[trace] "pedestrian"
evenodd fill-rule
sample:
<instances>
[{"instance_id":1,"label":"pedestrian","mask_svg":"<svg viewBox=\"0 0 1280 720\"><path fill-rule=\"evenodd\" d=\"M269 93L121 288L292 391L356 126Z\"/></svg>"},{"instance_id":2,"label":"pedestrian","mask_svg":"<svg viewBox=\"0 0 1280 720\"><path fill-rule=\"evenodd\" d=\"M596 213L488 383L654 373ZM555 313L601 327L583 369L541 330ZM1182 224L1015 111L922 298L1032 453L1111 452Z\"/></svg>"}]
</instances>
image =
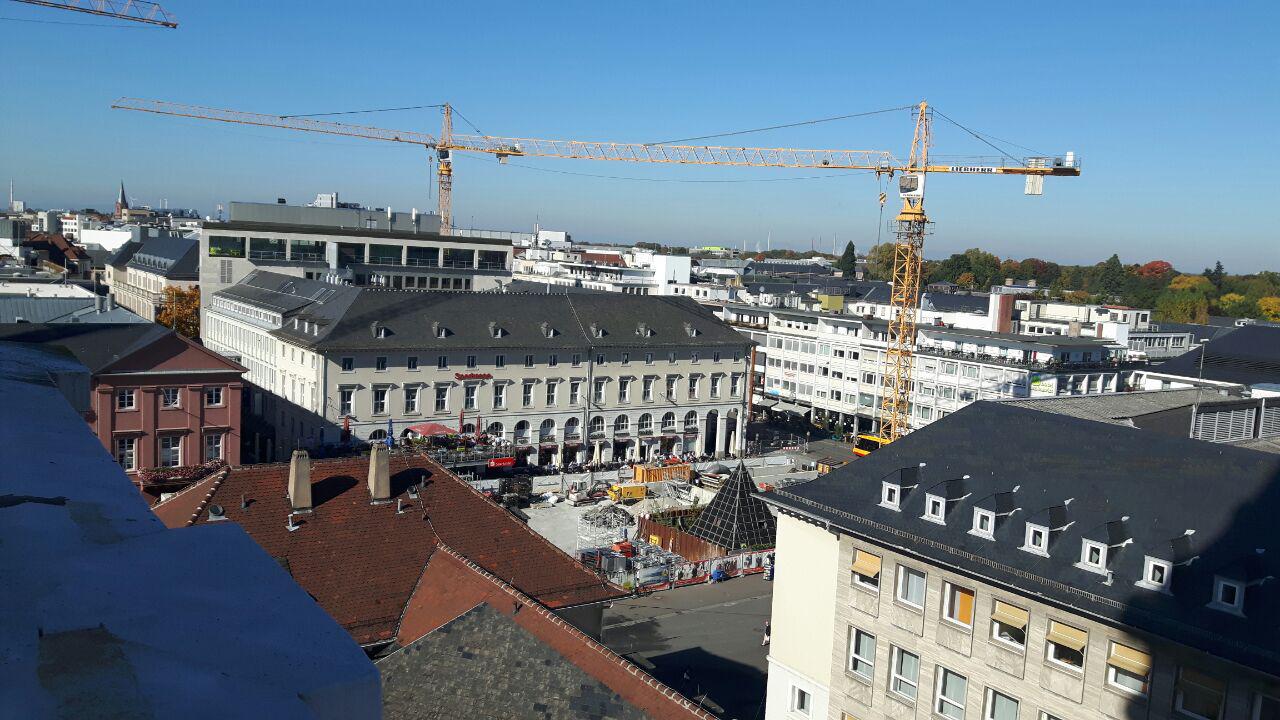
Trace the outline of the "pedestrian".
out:
<instances>
[{"instance_id":1,"label":"pedestrian","mask_svg":"<svg viewBox=\"0 0 1280 720\"><path fill-rule=\"evenodd\" d=\"M766 620L764 627L763 636L761 646L766 646L770 644L771 624L769 620Z\"/></svg>"}]
</instances>

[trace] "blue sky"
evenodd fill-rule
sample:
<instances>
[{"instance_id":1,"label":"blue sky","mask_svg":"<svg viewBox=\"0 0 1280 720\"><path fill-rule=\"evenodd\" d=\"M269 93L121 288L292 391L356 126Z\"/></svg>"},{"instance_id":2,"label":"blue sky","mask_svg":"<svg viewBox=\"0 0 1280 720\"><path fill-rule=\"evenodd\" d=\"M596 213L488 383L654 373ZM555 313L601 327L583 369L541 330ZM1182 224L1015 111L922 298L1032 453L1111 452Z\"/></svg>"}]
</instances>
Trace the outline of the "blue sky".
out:
<instances>
[{"instance_id":1,"label":"blue sky","mask_svg":"<svg viewBox=\"0 0 1280 720\"><path fill-rule=\"evenodd\" d=\"M18 196L37 206L109 206L121 178L138 202L196 207L207 214L230 200L306 202L318 192L338 190L345 199L398 209L435 207L427 156L411 147L112 111L110 100L123 95L284 114L451 102L485 133L554 138L659 141L906 105L924 99L966 126L1046 153L1077 152L1085 175L1048 180L1044 197L1025 197L1019 178L933 176L926 208L937 225L925 248L930 258L976 246L1007 256L1091 263L1117 252L1126 263L1161 258L1194 272L1220 258L1233 273L1280 268L1280 235L1269 213L1239 209L1252 197L1269 207L1280 193L1280 180L1247 160L1270 160L1280 149L1275 130L1280 58L1272 35L1280 23L1278 3L918 3L914 5L847 3L390 3L164 0L181 23L180 29L110 28L92 16L8 3L0 4L3 19L7 89L0 97L0 181L15 180ZM558 228L593 241L758 245L772 232L773 247L826 248L852 239L864 251L877 236L879 186L874 176L849 175L802 181L814 171L653 166L544 159L499 166L491 158L459 158L454 188L455 225L503 229ZM906 157L912 119L904 112L729 138L724 144L888 150ZM935 154L978 155L994 152L952 125L938 121ZM383 127L439 131L437 110L356 116Z\"/></svg>"}]
</instances>

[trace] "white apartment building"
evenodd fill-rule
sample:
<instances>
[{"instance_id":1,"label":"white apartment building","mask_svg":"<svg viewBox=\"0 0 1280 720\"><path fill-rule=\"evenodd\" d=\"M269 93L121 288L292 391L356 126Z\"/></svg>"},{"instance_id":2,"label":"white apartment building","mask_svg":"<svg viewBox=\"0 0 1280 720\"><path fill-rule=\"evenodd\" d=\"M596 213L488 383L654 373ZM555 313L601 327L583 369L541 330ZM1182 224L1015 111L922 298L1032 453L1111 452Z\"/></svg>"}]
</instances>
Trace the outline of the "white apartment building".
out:
<instances>
[{"instance_id":1,"label":"white apartment building","mask_svg":"<svg viewBox=\"0 0 1280 720\"><path fill-rule=\"evenodd\" d=\"M518 462L536 463L647 458L663 453L693 451L723 456L740 454L743 445L750 342L692 301L672 298L622 297L601 294L441 293L351 287L260 271L214 294L202 327L205 344L249 367L248 380L263 391L251 400L250 409L276 428L271 456L284 457L293 448L337 441L344 428L360 441L405 435L413 424L435 422L466 431L482 431L514 442Z\"/></svg>"},{"instance_id":2,"label":"white apartment building","mask_svg":"<svg viewBox=\"0 0 1280 720\"><path fill-rule=\"evenodd\" d=\"M196 286L198 279L198 244L194 238L170 235L137 243L131 242L114 253L107 263L106 281L110 293L121 306L146 319L154 322L166 299L166 289L171 288L186 289Z\"/></svg>"},{"instance_id":3,"label":"white apartment building","mask_svg":"<svg viewBox=\"0 0 1280 720\"><path fill-rule=\"evenodd\" d=\"M549 284L636 295L676 295L675 287L689 284L692 260L689 256L667 255L636 249L625 251L562 250L530 248L513 262L513 279Z\"/></svg>"},{"instance_id":4,"label":"white apartment building","mask_svg":"<svg viewBox=\"0 0 1280 720\"><path fill-rule=\"evenodd\" d=\"M1280 566L1266 547L1273 535L1278 456L1001 403L979 403L820 478L760 496L779 511L765 720L1135 720L1269 720L1280 714L1280 628L1275 614L1280 605Z\"/></svg>"},{"instance_id":5,"label":"white apartment building","mask_svg":"<svg viewBox=\"0 0 1280 720\"><path fill-rule=\"evenodd\" d=\"M760 345L756 354L758 407L808 416L814 424L845 433L875 431L885 388L884 365L889 321L873 315L857 316L801 310L728 305L722 312L726 320ZM1125 361L1125 346L1096 338L1035 337L941 324L942 311L934 311L936 325L919 325L911 408L911 428L923 427L979 399L1119 392L1129 387L1134 365ZM989 320L974 313L968 320L975 325Z\"/></svg>"}]
</instances>

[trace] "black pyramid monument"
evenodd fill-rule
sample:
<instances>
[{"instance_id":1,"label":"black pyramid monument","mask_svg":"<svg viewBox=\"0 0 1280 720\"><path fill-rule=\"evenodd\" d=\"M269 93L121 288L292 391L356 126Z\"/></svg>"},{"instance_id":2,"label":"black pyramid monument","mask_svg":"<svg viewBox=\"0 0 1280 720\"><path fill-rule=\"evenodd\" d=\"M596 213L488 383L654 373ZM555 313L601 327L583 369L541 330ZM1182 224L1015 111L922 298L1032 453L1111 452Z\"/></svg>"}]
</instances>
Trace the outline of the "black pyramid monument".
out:
<instances>
[{"instance_id":1,"label":"black pyramid monument","mask_svg":"<svg viewBox=\"0 0 1280 720\"><path fill-rule=\"evenodd\" d=\"M734 551L747 547L772 547L776 537L776 520L765 503L757 496L758 492L744 464L740 461L725 483L702 512L689 532L700 538Z\"/></svg>"}]
</instances>

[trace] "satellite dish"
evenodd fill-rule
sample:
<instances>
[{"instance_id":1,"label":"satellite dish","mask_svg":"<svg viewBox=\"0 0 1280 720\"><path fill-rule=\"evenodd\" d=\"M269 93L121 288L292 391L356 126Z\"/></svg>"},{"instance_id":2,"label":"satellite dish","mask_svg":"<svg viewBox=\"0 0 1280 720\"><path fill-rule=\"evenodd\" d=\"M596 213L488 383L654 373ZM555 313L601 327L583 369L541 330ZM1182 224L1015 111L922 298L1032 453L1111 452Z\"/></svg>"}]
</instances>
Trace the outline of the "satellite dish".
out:
<instances>
[{"instance_id":1,"label":"satellite dish","mask_svg":"<svg viewBox=\"0 0 1280 720\"><path fill-rule=\"evenodd\" d=\"M212 504L209 508L210 519L223 519L225 516L225 510L220 504Z\"/></svg>"}]
</instances>

